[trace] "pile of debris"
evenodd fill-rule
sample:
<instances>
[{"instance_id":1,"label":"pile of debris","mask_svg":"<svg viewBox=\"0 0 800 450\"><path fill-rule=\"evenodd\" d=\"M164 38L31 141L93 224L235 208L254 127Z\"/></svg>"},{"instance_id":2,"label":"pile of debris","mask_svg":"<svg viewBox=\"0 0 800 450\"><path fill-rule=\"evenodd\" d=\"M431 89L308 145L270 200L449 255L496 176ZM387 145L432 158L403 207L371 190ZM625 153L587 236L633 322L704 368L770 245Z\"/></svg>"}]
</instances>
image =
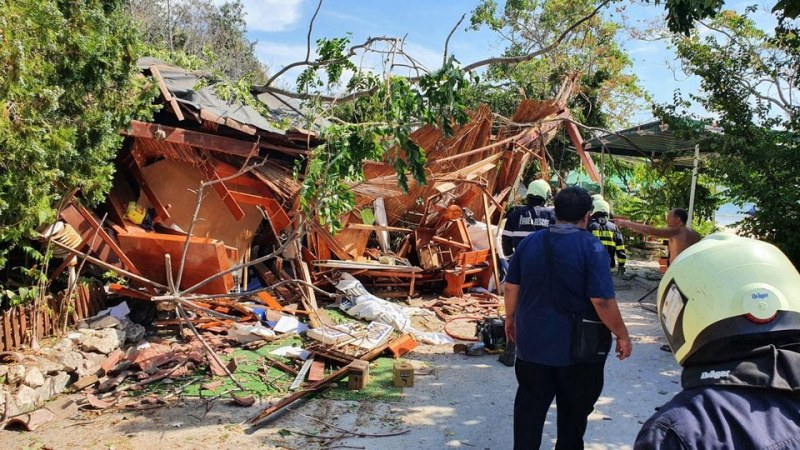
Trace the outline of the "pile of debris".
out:
<instances>
[{"instance_id":1,"label":"pile of debris","mask_svg":"<svg viewBox=\"0 0 800 450\"><path fill-rule=\"evenodd\" d=\"M90 404L102 408L109 396L167 378L181 378L203 366L215 375L227 376L246 392L218 353L235 346L260 346L307 327L304 361L299 369L278 358L267 363L296 376L296 390L307 378L309 383L252 419L256 423L291 402L347 375L390 348L396 357L413 348L418 340L431 343L452 342L445 334L414 329L411 316L426 313L426 308L405 308L384 298L413 297L421 291L450 296L423 305L445 321L452 315L497 313L501 302L489 293L498 286L499 225L529 162L537 162L545 177L549 173L545 146L564 125L577 137L566 106L575 79L567 79L554 101L523 101L509 125L495 130L492 112L485 105L470 114L471 120L447 138L436 127L424 126L413 133L411 139L427 152L428 185L411 184L408 194L398 190L394 168L385 161L364 162L366 181L350 186L357 197L357 208L342 218L343 230L334 236L313 217L304 217L299 210L300 184L293 173L321 141L314 132L295 127L285 132L272 124L278 121L294 121L302 114L292 99L273 97L264 100L286 106L267 118L249 106L219 98L211 84L195 91L201 78L197 74L150 59L139 62L144 73L160 86L165 107L151 123L133 122L123 134L127 137L116 161L116 176L107 203L92 211L71 197L60 211L59 221L43 233L43 239L64 261L48 275L54 279L67 270L72 285L80 271L114 271L122 281L108 285L114 303L126 300L156 304L159 316L149 325L185 340L168 344L155 336L141 342L138 326L108 314L57 344L69 355L74 345L83 369L60 362L54 371L60 378L55 388L64 388L66 374L75 389L86 390ZM18 413L23 399L40 398L36 387L28 383L25 370L16 369L8 384L21 386L14 400ZM351 316L369 322L362 325L335 325L317 298L323 298ZM124 351L118 348L126 338L136 344ZM470 291L483 294L456 301Z\"/></svg>"}]
</instances>

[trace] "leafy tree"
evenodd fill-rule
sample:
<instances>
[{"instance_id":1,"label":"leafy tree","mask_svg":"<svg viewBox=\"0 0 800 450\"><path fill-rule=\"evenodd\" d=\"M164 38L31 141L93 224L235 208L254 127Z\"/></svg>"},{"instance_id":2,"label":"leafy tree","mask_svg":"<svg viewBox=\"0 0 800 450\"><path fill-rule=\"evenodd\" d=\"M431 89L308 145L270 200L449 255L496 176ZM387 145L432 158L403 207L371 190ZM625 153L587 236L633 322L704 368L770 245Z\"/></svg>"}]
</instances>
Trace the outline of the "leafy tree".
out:
<instances>
[{"instance_id":1,"label":"leafy tree","mask_svg":"<svg viewBox=\"0 0 800 450\"><path fill-rule=\"evenodd\" d=\"M145 43L151 48L150 53L181 66L189 68L200 68L219 73L234 81L247 77L250 83L262 83L267 77L265 68L259 61L254 51L255 43L247 39L244 7L241 0L226 1L219 6L212 0L199 0L188 2L169 0L127 0L129 13L139 25Z\"/></svg>"},{"instance_id":2,"label":"leafy tree","mask_svg":"<svg viewBox=\"0 0 800 450\"><path fill-rule=\"evenodd\" d=\"M557 92L562 81L568 74L580 72L579 89L570 105L577 121L592 126L617 126L626 124L631 111L636 105L636 101L644 95L638 84L636 76L627 72L632 66L632 61L615 40L621 26L598 15L593 15L573 29L572 33L562 41L560 46L537 58L514 65L498 64L490 66L487 76L489 83L504 85L506 94L516 97L516 101L492 106L495 111L508 115L514 111L501 109L505 105L515 107L521 94L529 98L551 99ZM559 35L599 6L592 0L569 1L565 0L519 0L507 1L500 12L496 0L483 0L472 13L471 26L474 30L485 25L500 35L508 44L502 56L510 57L527 54L556 40Z\"/></svg>"},{"instance_id":3,"label":"leafy tree","mask_svg":"<svg viewBox=\"0 0 800 450\"><path fill-rule=\"evenodd\" d=\"M468 76L463 72L455 59L451 57L441 69L422 76L413 83L407 78L392 76L385 82L368 71L361 72L344 56L349 37L331 41L322 39L319 43L321 59L342 62L326 65L322 68L309 67L298 78L298 87L301 92L316 87L337 84L345 70L357 71L347 84L347 90L352 92L367 90L371 93L339 106L324 114L333 122L323 130L324 144L314 149L307 166L301 192L301 206L308 211L314 211L320 222L335 231L341 227L340 217L355 206L355 198L346 183L364 180L362 161L388 159L398 174L398 185L408 191L410 173L416 183L425 183L425 151L410 139L410 134L419 126L425 124L438 125L447 134L452 133L454 125L467 123L468 119L464 98L464 91L477 80ZM319 73L323 69L328 82L323 82Z\"/></svg>"},{"instance_id":4,"label":"leafy tree","mask_svg":"<svg viewBox=\"0 0 800 450\"><path fill-rule=\"evenodd\" d=\"M723 0L663 0L663 3L667 12L667 22L669 30L676 33L681 33L688 36L690 32L695 26L695 21L713 17L722 10L725 3ZM772 12L777 13L783 17L791 19L797 18L800 13L800 0L779 0L773 7ZM662 0L652 0L655 5L661 4Z\"/></svg>"},{"instance_id":5,"label":"leafy tree","mask_svg":"<svg viewBox=\"0 0 800 450\"><path fill-rule=\"evenodd\" d=\"M615 213L637 220L657 225L664 225L666 212L676 207L688 210L689 206L692 173L691 169L677 167L672 159L665 159L653 164L637 164L634 168L630 181L631 187L631 193L616 193ZM711 220L720 202L719 196L709 187L714 182L706 176L700 176L695 190L694 222L699 223Z\"/></svg>"},{"instance_id":6,"label":"leafy tree","mask_svg":"<svg viewBox=\"0 0 800 450\"><path fill-rule=\"evenodd\" d=\"M136 77L135 61L142 50L137 31L124 9L123 1L97 0L64 1L50 0L0 0L0 64L3 68L0 80L0 267L5 266L8 249L29 237L32 229L53 219L55 205L67 192L80 187L83 198L89 201L101 201L109 190L113 174L112 161L123 140L118 132L133 118L147 118L157 87L147 90L143 80Z\"/></svg>"},{"instance_id":7,"label":"leafy tree","mask_svg":"<svg viewBox=\"0 0 800 450\"><path fill-rule=\"evenodd\" d=\"M488 102L495 112L510 116L523 97L545 99L552 98L557 92L563 79L570 73L580 72L578 89L569 105L575 120L588 126L615 128L626 124L639 99L645 96L635 75L628 73L633 63L615 39L621 26L598 15L593 15L576 27L560 46L537 58L514 65L498 64L490 66L487 76L490 83L503 89L478 87L473 96L476 102ZM485 25L500 34L508 44L503 55L507 57L526 54L555 40L557 36L599 6L594 0L569 1L565 0L518 0L506 1L501 10L496 0L482 0L471 15L471 27L475 29ZM568 150L570 143L565 133L552 141L548 147L557 171L566 173L580 166L578 156ZM526 180L536 177L536 164L525 175Z\"/></svg>"},{"instance_id":8,"label":"leafy tree","mask_svg":"<svg viewBox=\"0 0 800 450\"><path fill-rule=\"evenodd\" d=\"M726 194L735 204L754 203L758 213L742 222L743 232L774 243L784 251L797 266L800 261L800 180L796 171L800 164L800 137L797 132L800 121L797 70L800 65L800 39L796 25L782 20L772 33L758 29L749 17L725 10L710 25L711 32L702 37L697 31L688 37L676 37L674 42L686 70L701 78L702 92L668 106L659 108L659 113L669 120L674 128L684 130L687 135L703 140L702 146L719 154L711 166L712 172L728 190ZM717 124L722 133L708 133L703 125L682 111L692 102L696 102L720 118Z\"/></svg>"}]
</instances>

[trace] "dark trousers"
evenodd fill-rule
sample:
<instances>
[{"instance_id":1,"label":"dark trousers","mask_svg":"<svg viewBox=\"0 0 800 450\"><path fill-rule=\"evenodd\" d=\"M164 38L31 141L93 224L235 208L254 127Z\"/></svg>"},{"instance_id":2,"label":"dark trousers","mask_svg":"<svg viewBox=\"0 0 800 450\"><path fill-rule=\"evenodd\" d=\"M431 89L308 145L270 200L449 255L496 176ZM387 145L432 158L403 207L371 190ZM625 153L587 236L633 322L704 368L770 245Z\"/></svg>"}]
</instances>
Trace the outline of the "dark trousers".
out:
<instances>
[{"instance_id":1,"label":"dark trousers","mask_svg":"<svg viewBox=\"0 0 800 450\"><path fill-rule=\"evenodd\" d=\"M515 367L516 376L519 384L514 405L514 448L518 450L536 450L540 447L545 420L549 407L555 397L557 408L557 437L556 450L583 449L583 437L586 430L588 417L601 393L604 382L604 362L578 364L565 367L555 367L527 362L517 359Z\"/></svg>"}]
</instances>

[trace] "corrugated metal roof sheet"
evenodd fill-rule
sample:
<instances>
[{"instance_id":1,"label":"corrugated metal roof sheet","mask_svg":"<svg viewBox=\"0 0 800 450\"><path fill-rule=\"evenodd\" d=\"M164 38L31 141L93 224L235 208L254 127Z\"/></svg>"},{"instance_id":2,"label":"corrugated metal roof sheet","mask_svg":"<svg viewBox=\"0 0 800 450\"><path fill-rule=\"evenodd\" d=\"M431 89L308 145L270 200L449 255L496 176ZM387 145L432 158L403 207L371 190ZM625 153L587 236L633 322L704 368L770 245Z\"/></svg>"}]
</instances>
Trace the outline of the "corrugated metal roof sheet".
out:
<instances>
[{"instance_id":1,"label":"corrugated metal roof sheet","mask_svg":"<svg viewBox=\"0 0 800 450\"><path fill-rule=\"evenodd\" d=\"M615 134L607 134L600 137L587 140L584 146L585 151L637 157L644 157L655 159L667 154L677 154L694 151L695 141L681 139L675 136L667 126L658 121L655 121L620 131Z\"/></svg>"}]
</instances>

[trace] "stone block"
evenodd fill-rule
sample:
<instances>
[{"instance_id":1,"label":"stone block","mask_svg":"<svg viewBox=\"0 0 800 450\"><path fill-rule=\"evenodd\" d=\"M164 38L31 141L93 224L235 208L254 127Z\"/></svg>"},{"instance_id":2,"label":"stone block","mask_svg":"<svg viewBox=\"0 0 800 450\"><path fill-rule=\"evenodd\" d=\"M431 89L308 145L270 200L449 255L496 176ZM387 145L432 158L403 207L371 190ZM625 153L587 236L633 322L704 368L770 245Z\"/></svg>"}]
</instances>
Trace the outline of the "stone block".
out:
<instances>
[{"instance_id":1,"label":"stone block","mask_svg":"<svg viewBox=\"0 0 800 450\"><path fill-rule=\"evenodd\" d=\"M107 355L120 347L125 340L125 335L122 331L112 328L98 330L81 330L81 333L86 337L81 341L80 346L83 351L88 351L102 353Z\"/></svg>"},{"instance_id":2,"label":"stone block","mask_svg":"<svg viewBox=\"0 0 800 450\"><path fill-rule=\"evenodd\" d=\"M24 380L24 384L33 388L37 388L45 384L45 380L44 376L41 371L38 367L29 367L26 371Z\"/></svg>"},{"instance_id":3,"label":"stone block","mask_svg":"<svg viewBox=\"0 0 800 450\"><path fill-rule=\"evenodd\" d=\"M26 370L22 364L14 364L9 367L7 375L7 383L10 385L15 386L23 382L25 378L25 374Z\"/></svg>"},{"instance_id":4,"label":"stone block","mask_svg":"<svg viewBox=\"0 0 800 450\"><path fill-rule=\"evenodd\" d=\"M29 412L35 410L37 394L34 389L23 384L13 397L17 409L19 414Z\"/></svg>"}]
</instances>

